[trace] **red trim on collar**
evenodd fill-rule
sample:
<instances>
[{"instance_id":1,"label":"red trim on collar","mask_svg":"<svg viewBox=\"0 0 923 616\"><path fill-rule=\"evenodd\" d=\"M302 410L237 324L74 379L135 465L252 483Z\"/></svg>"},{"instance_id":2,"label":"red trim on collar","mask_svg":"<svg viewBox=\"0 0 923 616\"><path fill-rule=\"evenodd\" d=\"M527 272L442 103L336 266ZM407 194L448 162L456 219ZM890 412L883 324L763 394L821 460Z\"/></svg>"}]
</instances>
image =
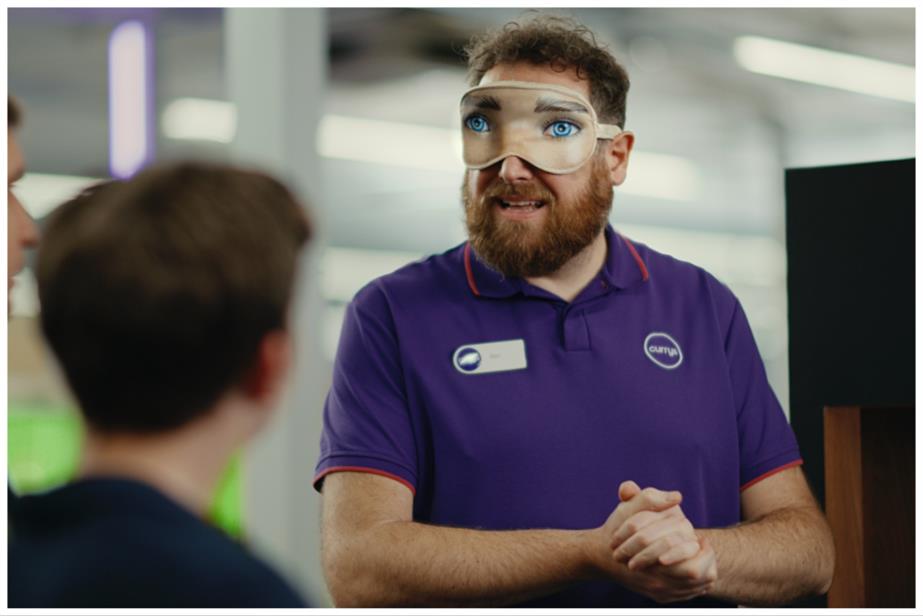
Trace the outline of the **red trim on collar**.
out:
<instances>
[{"instance_id":1,"label":"red trim on collar","mask_svg":"<svg viewBox=\"0 0 923 616\"><path fill-rule=\"evenodd\" d=\"M466 243L464 251L464 263L467 280L469 287L476 296L481 296L475 282L470 260L470 243Z\"/></svg>"},{"instance_id":2,"label":"red trim on collar","mask_svg":"<svg viewBox=\"0 0 923 616\"><path fill-rule=\"evenodd\" d=\"M625 242L631 253L638 265L642 274L643 281L647 281L649 278L649 273L644 263L631 242L624 236L621 236Z\"/></svg>"}]
</instances>

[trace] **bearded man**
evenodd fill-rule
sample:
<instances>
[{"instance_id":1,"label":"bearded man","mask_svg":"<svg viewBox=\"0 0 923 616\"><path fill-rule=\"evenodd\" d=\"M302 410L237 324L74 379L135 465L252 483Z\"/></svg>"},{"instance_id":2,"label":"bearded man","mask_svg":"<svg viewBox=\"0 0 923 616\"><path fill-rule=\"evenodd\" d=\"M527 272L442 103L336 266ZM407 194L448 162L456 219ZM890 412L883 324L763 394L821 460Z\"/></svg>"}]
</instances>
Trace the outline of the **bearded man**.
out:
<instances>
[{"instance_id":1,"label":"bearded man","mask_svg":"<svg viewBox=\"0 0 923 616\"><path fill-rule=\"evenodd\" d=\"M358 293L347 312L328 400L315 485L323 494L323 560L329 589L337 605L628 607L668 603L687 606L778 604L825 591L832 578L833 548L829 529L803 477L798 445L768 382L743 310L729 289L703 270L631 242L608 225L614 187L624 182L635 136L624 130L628 75L586 29L565 19L542 17L479 37L468 50L471 85L459 105L466 170L463 197L469 242L374 281Z\"/></svg>"}]
</instances>

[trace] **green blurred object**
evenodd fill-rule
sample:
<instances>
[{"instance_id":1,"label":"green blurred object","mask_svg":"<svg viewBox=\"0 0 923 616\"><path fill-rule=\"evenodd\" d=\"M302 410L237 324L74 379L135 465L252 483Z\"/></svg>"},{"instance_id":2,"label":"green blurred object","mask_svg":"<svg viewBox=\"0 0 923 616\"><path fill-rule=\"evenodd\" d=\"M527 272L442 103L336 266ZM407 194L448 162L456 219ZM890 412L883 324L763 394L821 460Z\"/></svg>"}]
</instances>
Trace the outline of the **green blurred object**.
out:
<instances>
[{"instance_id":1,"label":"green blurred object","mask_svg":"<svg viewBox=\"0 0 923 616\"><path fill-rule=\"evenodd\" d=\"M10 481L16 493L31 493L44 491L61 485L74 478L79 460L82 437L81 423L77 414L65 408L44 405L10 402L8 408L8 458ZM241 455L235 454L217 488L209 516L213 523L238 540L242 534Z\"/></svg>"},{"instance_id":2,"label":"green blurred object","mask_svg":"<svg viewBox=\"0 0 923 616\"><path fill-rule=\"evenodd\" d=\"M15 491L22 493L30 493L42 491L58 486L70 480L76 471L82 438L80 421L76 414L57 408L34 405L15 405L11 402L8 413L8 459L10 480Z\"/></svg>"},{"instance_id":3,"label":"green blurred object","mask_svg":"<svg viewBox=\"0 0 923 616\"><path fill-rule=\"evenodd\" d=\"M217 487L209 516L213 523L235 538L240 539L243 531L242 520L242 507L241 454L234 454L224 474Z\"/></svg>"}]
</instances>

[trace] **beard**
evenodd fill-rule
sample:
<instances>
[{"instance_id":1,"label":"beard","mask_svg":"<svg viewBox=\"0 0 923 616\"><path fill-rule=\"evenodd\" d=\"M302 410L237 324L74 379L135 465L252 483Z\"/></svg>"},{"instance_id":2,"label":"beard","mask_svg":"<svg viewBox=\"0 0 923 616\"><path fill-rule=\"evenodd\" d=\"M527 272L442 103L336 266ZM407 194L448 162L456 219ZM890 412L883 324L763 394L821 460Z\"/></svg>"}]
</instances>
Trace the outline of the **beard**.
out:
<instances>
[{"instance_id":1,"label":"beard","mask_svg":"<svg viewBox=\"0 0 923 616\"><path fill-rule=\"evenodd\" d=\"M593 156L591 176L582 192L571 202L558 202L553 195L540 181L511 185L499 178L493 181L478 199L470 193L467 170L462 189L462 197L469 240L479 258L489 267L507 277L540 277L552 274L591 244L606 226L612 205L613 190L605 158L601 156ZM541 200L548 211L539 224L531 220L512 220L503 218L494 208L500 198L515 197L522 199Z\"/></svg>"}]
</instances>

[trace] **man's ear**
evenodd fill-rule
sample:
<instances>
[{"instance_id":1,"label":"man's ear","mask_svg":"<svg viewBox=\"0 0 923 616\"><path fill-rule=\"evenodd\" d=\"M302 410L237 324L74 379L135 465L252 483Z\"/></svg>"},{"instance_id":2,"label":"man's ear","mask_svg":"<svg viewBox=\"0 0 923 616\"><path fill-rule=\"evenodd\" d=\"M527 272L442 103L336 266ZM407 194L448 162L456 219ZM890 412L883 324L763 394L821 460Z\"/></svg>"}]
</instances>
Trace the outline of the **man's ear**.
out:
<instances>
[{"instance_id":1,"label":"man's ear","mask_svg":"<svg viewBox=\"0 0 923 616\"><path fill-rule=\"evenodd\" d=\"M613 185L620 185L626 180L629 159L634 142L635 137L633 133L629 131L624 131L605 143L605 154L611 181Z\"/></svg>"},{"instance_id":2,"label":"man's ear","mask_svg":"<svg viewBox=\"0 0 923 616\"><path fill-rule=\"evenodd\" d=\"M292 363L292 342L291 333L282 329L269 331L260 341L254 361L242 383L243 393L256 402L272 402L281 390Z\"/></svg>"}]
</instances>

